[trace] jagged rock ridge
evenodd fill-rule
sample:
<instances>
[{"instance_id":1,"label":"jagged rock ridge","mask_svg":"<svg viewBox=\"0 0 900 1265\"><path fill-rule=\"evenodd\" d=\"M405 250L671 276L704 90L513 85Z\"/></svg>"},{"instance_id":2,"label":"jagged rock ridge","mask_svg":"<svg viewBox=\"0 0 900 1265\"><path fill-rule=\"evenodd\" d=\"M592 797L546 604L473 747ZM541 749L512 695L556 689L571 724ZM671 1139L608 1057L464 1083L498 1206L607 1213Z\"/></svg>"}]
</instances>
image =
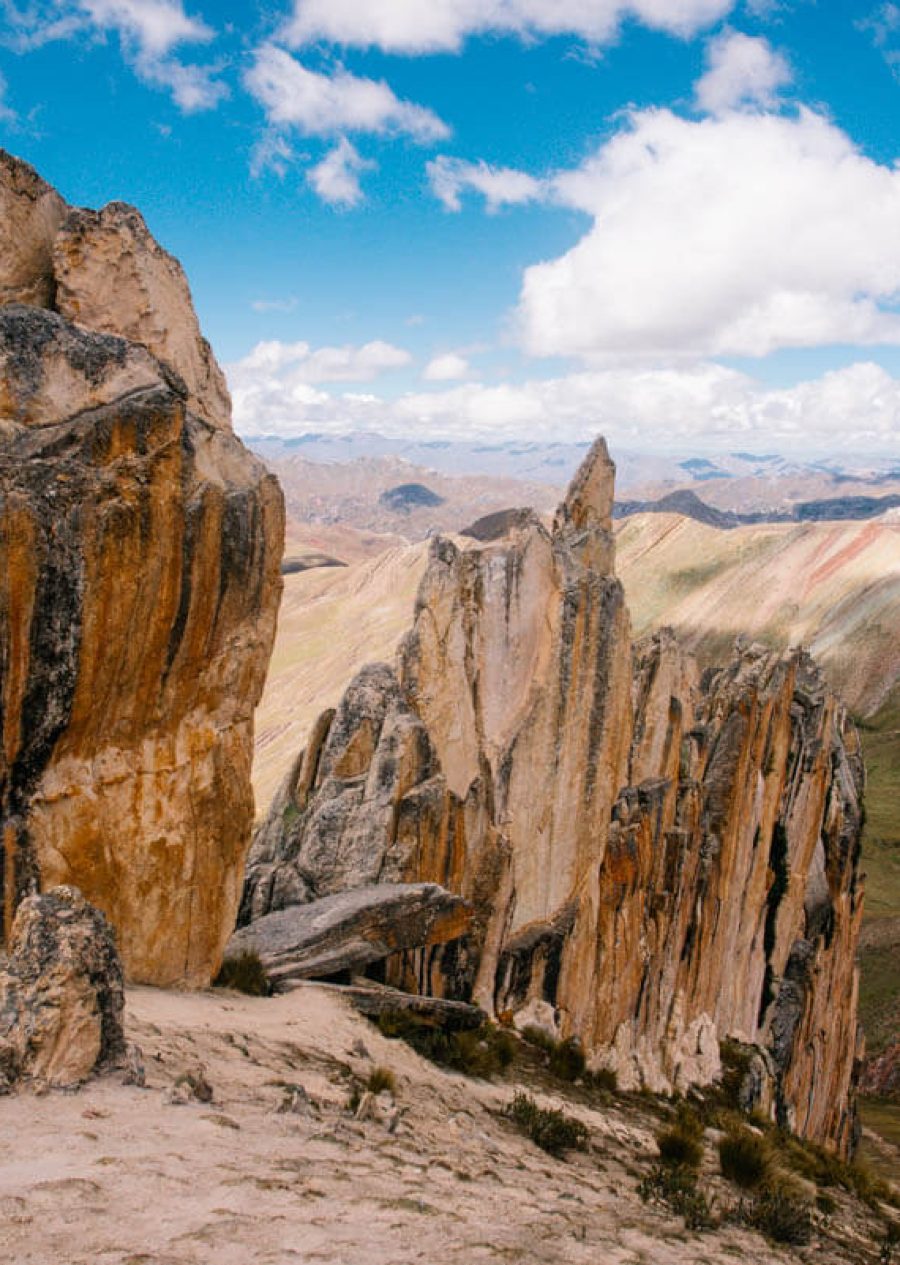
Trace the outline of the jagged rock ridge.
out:
<instances>
[{"instance_id":1,"label":"jagged rock ridge","mask_svg":"<svg viewBox=\"0 0 900 1265\"><path fill-rule=\"evenodd\" d=\"M30 892L73 883L112 921L128 976L140 982L205 984L215 971L237 907L253 815L250 770L253 716L270 654L280 588L283 506L278 484L232 434L225 382L199 329L182 268L153 241L137 210L115 202L99 213L70 208L29 167L0 151L0 588L0 836L3 882L2 939L8 938L16 907Z\"/></svg>"},{"instance_id":2,"label":"jagged rock ridge","mask_svg":"<svg viewBox=\"0 0 900 1265\"><path fill-rule=\"evenodd\" d=\"M334 713L324 713L255 838L242 905L242 921L343 888L387 881L435 881L466 898L475 912L468 933L450 944L394 955L387 980L422 992L474 1001L491 1014L547 1025L581 1039L593 1061L615 1067L622 1085L667 1090L716 1079L724 1037L747 1045L758 1101L799 1133L848 1151L854 1132L853 1079L857 1051L855 945L863 901L857 871L863 774L855 731L808 656L798 651L779 656L742 641L728 666L703 675L666 632L632 647L628 615L614 568L610 522L614 471L601 440L586 458L549 533L537 519L517 518L505 538L481 544L435 539L411 630L401 646L396 667L376 665L361 672Z\"/></svg>"}]
</instances>

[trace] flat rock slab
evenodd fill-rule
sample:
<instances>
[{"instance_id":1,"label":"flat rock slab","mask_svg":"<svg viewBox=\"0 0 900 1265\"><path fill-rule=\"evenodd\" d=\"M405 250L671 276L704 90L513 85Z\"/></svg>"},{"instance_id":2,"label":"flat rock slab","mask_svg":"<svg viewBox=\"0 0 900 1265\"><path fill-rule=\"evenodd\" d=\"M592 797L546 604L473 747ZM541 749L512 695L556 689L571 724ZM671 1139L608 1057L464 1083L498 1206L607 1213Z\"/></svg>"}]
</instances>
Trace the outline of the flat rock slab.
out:
<instances>
[{"instance_id":1,"label":"flat rock slab","mask_svg":"<svg viewBox=\"0 0 900 1265\"><path fill-rule=\"evenodd\" d=\"M403 1012L448 1031L461 1031L478 1029L487 1021L488 1015L478 1006L463 1002L412 994L366 980L355 980L349 985L319 983L308 986L326 990L345 999L360 1013L375 1020L380 1016ZM297 980L297 987L302 987L302 982Z\"/></svg>"},{"instance_id":2,"label":"flat rock slab","mask_svg":"<svg viewBox=\"0 0 900 1265\"><path fill-rule=\"evenodd\" d=\"M397 951L444 943L466 933L473 913L466 901L434 883L414 884L385 884L350 890L303 905L297 905L264 916L234 933L226 947L225 957L234 957L248 951L255 951L275 988L289 987L292 980L320 979L346 972L354 972Z\"/></svg>"}]
</instances>

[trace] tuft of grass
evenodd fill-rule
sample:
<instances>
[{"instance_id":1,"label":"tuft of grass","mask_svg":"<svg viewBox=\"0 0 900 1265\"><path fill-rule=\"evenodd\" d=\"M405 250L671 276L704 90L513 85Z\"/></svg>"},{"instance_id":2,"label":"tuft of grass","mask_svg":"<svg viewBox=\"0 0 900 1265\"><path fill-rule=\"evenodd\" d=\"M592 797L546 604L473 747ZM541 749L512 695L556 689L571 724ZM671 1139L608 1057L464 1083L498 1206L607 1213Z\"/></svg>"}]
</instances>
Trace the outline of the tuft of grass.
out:
<instances>
[{"instance_id":1,"label":"tuft of grass","mask_svg":"<svg viewBox=\"0 0 900 1265\"><path fill-rule=\"evenodd\" d=\"M801 1246L809 1243L812 1236L812 1213L810 1204L804 1200L780 1190L765 1191L739 1206L736 1216L738 1220L756 1229L772 1242L790 1246Z\"/></svg>"},{"instance_id":2,"label":"tuft of grass","mask_svg":"<svg viewBox=\"0 0 900 1265\"><path fill-rule=\"evenodd\" d=\"M271 996L272 988L258 953L254 950L245 950L236 956L225 958L214 982L214 987L229 988L253 996Z\"/></svg>"},{"instance_id":3,"label":"tuft of grass","mask_svg":"<svg viewBox=\"0 0 900 1265\"><path fill-rule=\"evenodd\" d=\"M571 1037L556 1044L555 1048L550 1052L549 1070L552 1075L564 1081L573 1082L582 1077L585 1073L586 1061L580 1042L577 1037Z\"/></svg>"},{"instance_id":4,"label":"tuft of grass","mask_svg":"<svg viewBox=\"0 0 900 1265\"><path fill-rule=\"evenodd\" d=\"M698 1170L702 1163L704 1150L702 1141L703 1123L694 1111L685 1103L679 1103L676 1112L675 1120L673 1124L657 1133L656 1140L661 1162L667 1166L689 1170Z\"/></svg>"},{"instance_id":5,"label":"tuft of grass","mask_svg":"<svg viewBox=\"0 0 900 1265\"><path fill-rule=\"evenodd\" d=\"M882 1203L900 1209L900 1193L886 1181L874 1174L865 1162L859 1159L847 1162L822 1147L783 1132L773 1131L772 1138L778 1148L779 1159L794 1172L820 1186L842 1188L855 1195L876 1212Z\"/></svg>"},{"instance_id":6,"label":"tuft of grass","mask_svg":"<svg viewBox=\"0 0 900 1265\"><path fill-rule=\"evenodd\" d=\"M371 1070L366 1083L366 1089L373 1094L377 1095L385 1091L395 1094L396 1090L396 1079L394 1073L388 1068L381 1066L376 1066Z\"/></svg>"},{"instance_id":7,"label":"tuft of grass","mask_svg":"<svg viewBox=\"0 0 900 1265\"><path fill-rule=\"evenodd\" d=\"M684 1218L686 1227L693 1231L714 1229L717 1223L707 1198L697 1187L697 1172L682 1166L674 1167L658 1163L641 1180L638 1186L638 1193L643 1202L660 1203Z\"/></svg>"},{"instance_id":8,"label":"tuft of grass","mask_svg":"<svg viewBox=\"0 0 900 1265\"><path fill-rule=\"evenodd\" d=\"M770 1151L765 1138L745 1128L727 1133L719 1140L719 1157L722 1176L745 1189L755 1190L763 1186L769 1177L771 1169Z\"/></svg>"},{"instance_id":9,"label":"tuft of grass","mask_svg":"<svg viewBox=\"0 0 900 1265\"><path fill-rule=\"evenodd\" d=\"M550 1154L559 1157L567 1150L573 1149L584 1150L587 1144L588 1132L584 1124L556 1109L541 1109L530 1096L518 1091L504 1113L538 1146Z\"/></svg>"},{"instance_id":10,"label":"tuft of grass","mask_svg":"<svg viewBox=\"0 0 900 1265\"><path fill-rule=\"evenodd\" d=\"M609 1094L615 1094L618 1090L617 1075L614 1069L606 1067L598 1069L590 1074L591 1084L597 1089Z\"/></svg>"},{"instance_id":11,"label":"tuft of grass","mask_svg":"<svg viewBox=\"0 0 900 1265\"><path fill-rule=\"evenodd\" d=\"M422 1056L436 1063L475 1078L488 1079L507 1068L514 1060L517 1040L511 1033L487 1023L477 1030L458 1032L450 1032L427 1021L403 1011L391 1011L378 1016L377 1025L382 1034L390 1039L402 1039Z\"/></svg>"}]
</instances>

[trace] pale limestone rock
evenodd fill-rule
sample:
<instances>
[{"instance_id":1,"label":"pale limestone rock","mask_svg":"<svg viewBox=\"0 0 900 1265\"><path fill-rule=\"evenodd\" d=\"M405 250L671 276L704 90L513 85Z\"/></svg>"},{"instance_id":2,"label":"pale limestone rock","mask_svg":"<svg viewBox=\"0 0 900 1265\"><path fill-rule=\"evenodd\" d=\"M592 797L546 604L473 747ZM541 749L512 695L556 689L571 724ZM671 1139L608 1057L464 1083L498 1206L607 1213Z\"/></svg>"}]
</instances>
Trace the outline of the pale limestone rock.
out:
<instances>
[{"instance_id":1,"label":"pale limestone rock","mask_svg":"<svg viewBox=\"0 0 900 1265\"><path fill-rule=\"evenodd\" d=\"M118 1064L126 1053L121 1019L124 1003L122 971L111 928L102 914L87 903L75 887L59 887L42 896L31 897L20 905L12 929L7 966L0 973L0 1090L22 1081L40 1082L55 1088L78 1085L96 1071Z\"/></svg>"},{"instance_id":2,"label":"pale limestone rock","mask_svg":"<svg viewBox=\"0 0 900 1265\"><path fill-rule=\"evenodd\" d=\"M157 358L170 366L188 385L188 407L212 425L230 429L231 403L225 378L199 328L186 278L180 264L153 239L137 209L116 201L97 211L71 209L54 241L53 266L56 283L55 309L73 322L97 331L117 334L148 348Z\"/></svg>"},{"instance_id":3,"label":"pale limestone rock","mask_svg":"<svg viewBox=\"0 0 900 1265\"><path fill-rule=\"evenodd\" d=\"M62 198L29 165L0 150L0 304L20 303L43 307L52 307L56 286L52 259L53 241L68 209Z\"/></svg>"}]
</instances>

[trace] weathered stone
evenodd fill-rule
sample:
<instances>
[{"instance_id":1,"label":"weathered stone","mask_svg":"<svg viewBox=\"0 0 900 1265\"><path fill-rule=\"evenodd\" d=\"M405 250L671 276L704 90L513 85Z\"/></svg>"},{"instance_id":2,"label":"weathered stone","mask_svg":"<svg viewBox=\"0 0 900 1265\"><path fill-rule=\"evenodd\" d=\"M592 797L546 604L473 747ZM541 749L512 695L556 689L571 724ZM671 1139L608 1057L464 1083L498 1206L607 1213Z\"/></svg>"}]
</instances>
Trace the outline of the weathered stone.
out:
<instances>
[{"instance_id":1,"label":"weathered stone","mask_svg":"<svg viewBox=\"0 0 900 1265\"><path fill-rule=\"evenodd\" d=\"M225 378L199 328L186 278L179 262L153 239L139 211L125 203L113 202L99 211L71 209L54 240L53 267L56 284L55 309L70 320L93 330L118 335L143 346L182 377L188 388L188 407L213 426L230 429L231 403Z\"/></svg>"},{"instance_id":2,"label":"weathered stone","mask_svg":"<svg viewBox=\"0 0 900 1265\"><path fill-rule=\"evenodd\" d=\"M30 1079L56 1088L78 1085L95 1072L118 1064L126 1055L122 1023L124 1000L122 971L113 933L103 914L88 904L75 887L60 887L40 896L32 896L20 905L11 931L9 960L0 973L0 1090Z\"/></svg>"},{"instance_id":3,"label":"weathered stone","mask_svg":"<svg viewBox=\"0 0 900 1265\"><path fill-rule=\"evenodd\" d=\"M29 165L0 150L0 304L20 303L49 308L54 302L56 285L52 261L53 241L68 209L63 199Z\"/></svg>"},{"instance_id":4,"label":"weathered stone","mask_svg":"<svg viewBox=\"0 0 900 1265\"><path fill-rule=\"evenodd\" d=\"M340 738L332 750L328 715L259 834L248 878L246 917L265 911L267 866L277 861L279 899L306 899L319 884L374 882L391 859L405 882L438 881L469 900L475 912L467 936L439 947L396 954L387 964L386 979L411 991L468 1000L518 1025L535 1015L552 1032L580 1039L593 1064L614 1068L622 1086L668 1092L714 1081L721 1073L720 1041L727 1037L761 1049L770 1083L759 1092L774 1116L803 1135L848 1153L855 1133L853 1101L857 1037L854 950L862 909L858 862L863 774L855 729L805 653L778 654L740 640L727 666L702 676L666 630L632 649L627 611L612 569L612 466L600 441L577 475L549 533L534 517L511 516L506 536L470 546L436 538L416 605L414 626L399 649L399 685L386 667L376 669L384 705L374 709L363 701L375 678L359 677L338 708ZM420 756L411 779L385 797L371 772L390 717L402 715ZM311 823L329 814L352 786L352 813L339 809L340 830L313 832L334 846L306 848ZM330 762L364 752L340 787L318 772L323 742ZM396 847L405 808L413 814L415 847ZM292 812L301 823L294 841L282 824Z\"/></svg>"},{"instance_id":5,"label":"weathered stone","mask_svg":"<svg viewBox=\"0 0 900 1265\"><path fill-rule=\"evenodd\" d=\"M226 948L226 958L249 952L257 953L269 979L276 988L284 989L294 980L328 977L353 972L402 950L444 943L464 935L472 915L465 902L436 884L386 884L370 887L359 887L301 905L296 905L264 916L234 933Z\"/></svg>"},{"instance_id":6,"label":"weathered stone","mask_svg":"<svg viewBox=\"0 0 900 1265\"><path fill-rule=\"evenodd\" d=\"M431 1023L448 1032L476 1030L486 1022L487 1014L477 1006L458 1001L409 993L388 986L357 982L349 985L332 984L318 985L332 990L338 995L344 998L358 1011L370 1018L402 1012Z\"/></svg>"},{"instance_id":7,"label":"weathered stone","mask_svg":"<svg viewBox=\"0 0 900 1265\"><path fill-rule=\"evenodd\" d=\"M227 413L215 416L197 378L188 386L171 366L156 358L139 316L128 322L129 267L144 276L169 275L171 262L129 218L128 267L105 254L100 270L116 288L116 305L106 307L99 289L90 320L136 339L84 328L50 310L16 304L0 308L0 871L3 876L2 937L8 936L16 906L28 893L73 882L111 919L129 978L142 983L205 985L215 973L236 912L253 815L250 781L253 712L260 695L274 634L283 532L283 503L277 483L230 432ZM173 306L160 313L174 332L196 326L181 270L172 273L170 300L187 305L180 317ZM7 200L15 194L18 165L7 157L0 166L0 185ZM93 270L85 253L80 284L88 294Z\"/></svg>"}]
</instances>

